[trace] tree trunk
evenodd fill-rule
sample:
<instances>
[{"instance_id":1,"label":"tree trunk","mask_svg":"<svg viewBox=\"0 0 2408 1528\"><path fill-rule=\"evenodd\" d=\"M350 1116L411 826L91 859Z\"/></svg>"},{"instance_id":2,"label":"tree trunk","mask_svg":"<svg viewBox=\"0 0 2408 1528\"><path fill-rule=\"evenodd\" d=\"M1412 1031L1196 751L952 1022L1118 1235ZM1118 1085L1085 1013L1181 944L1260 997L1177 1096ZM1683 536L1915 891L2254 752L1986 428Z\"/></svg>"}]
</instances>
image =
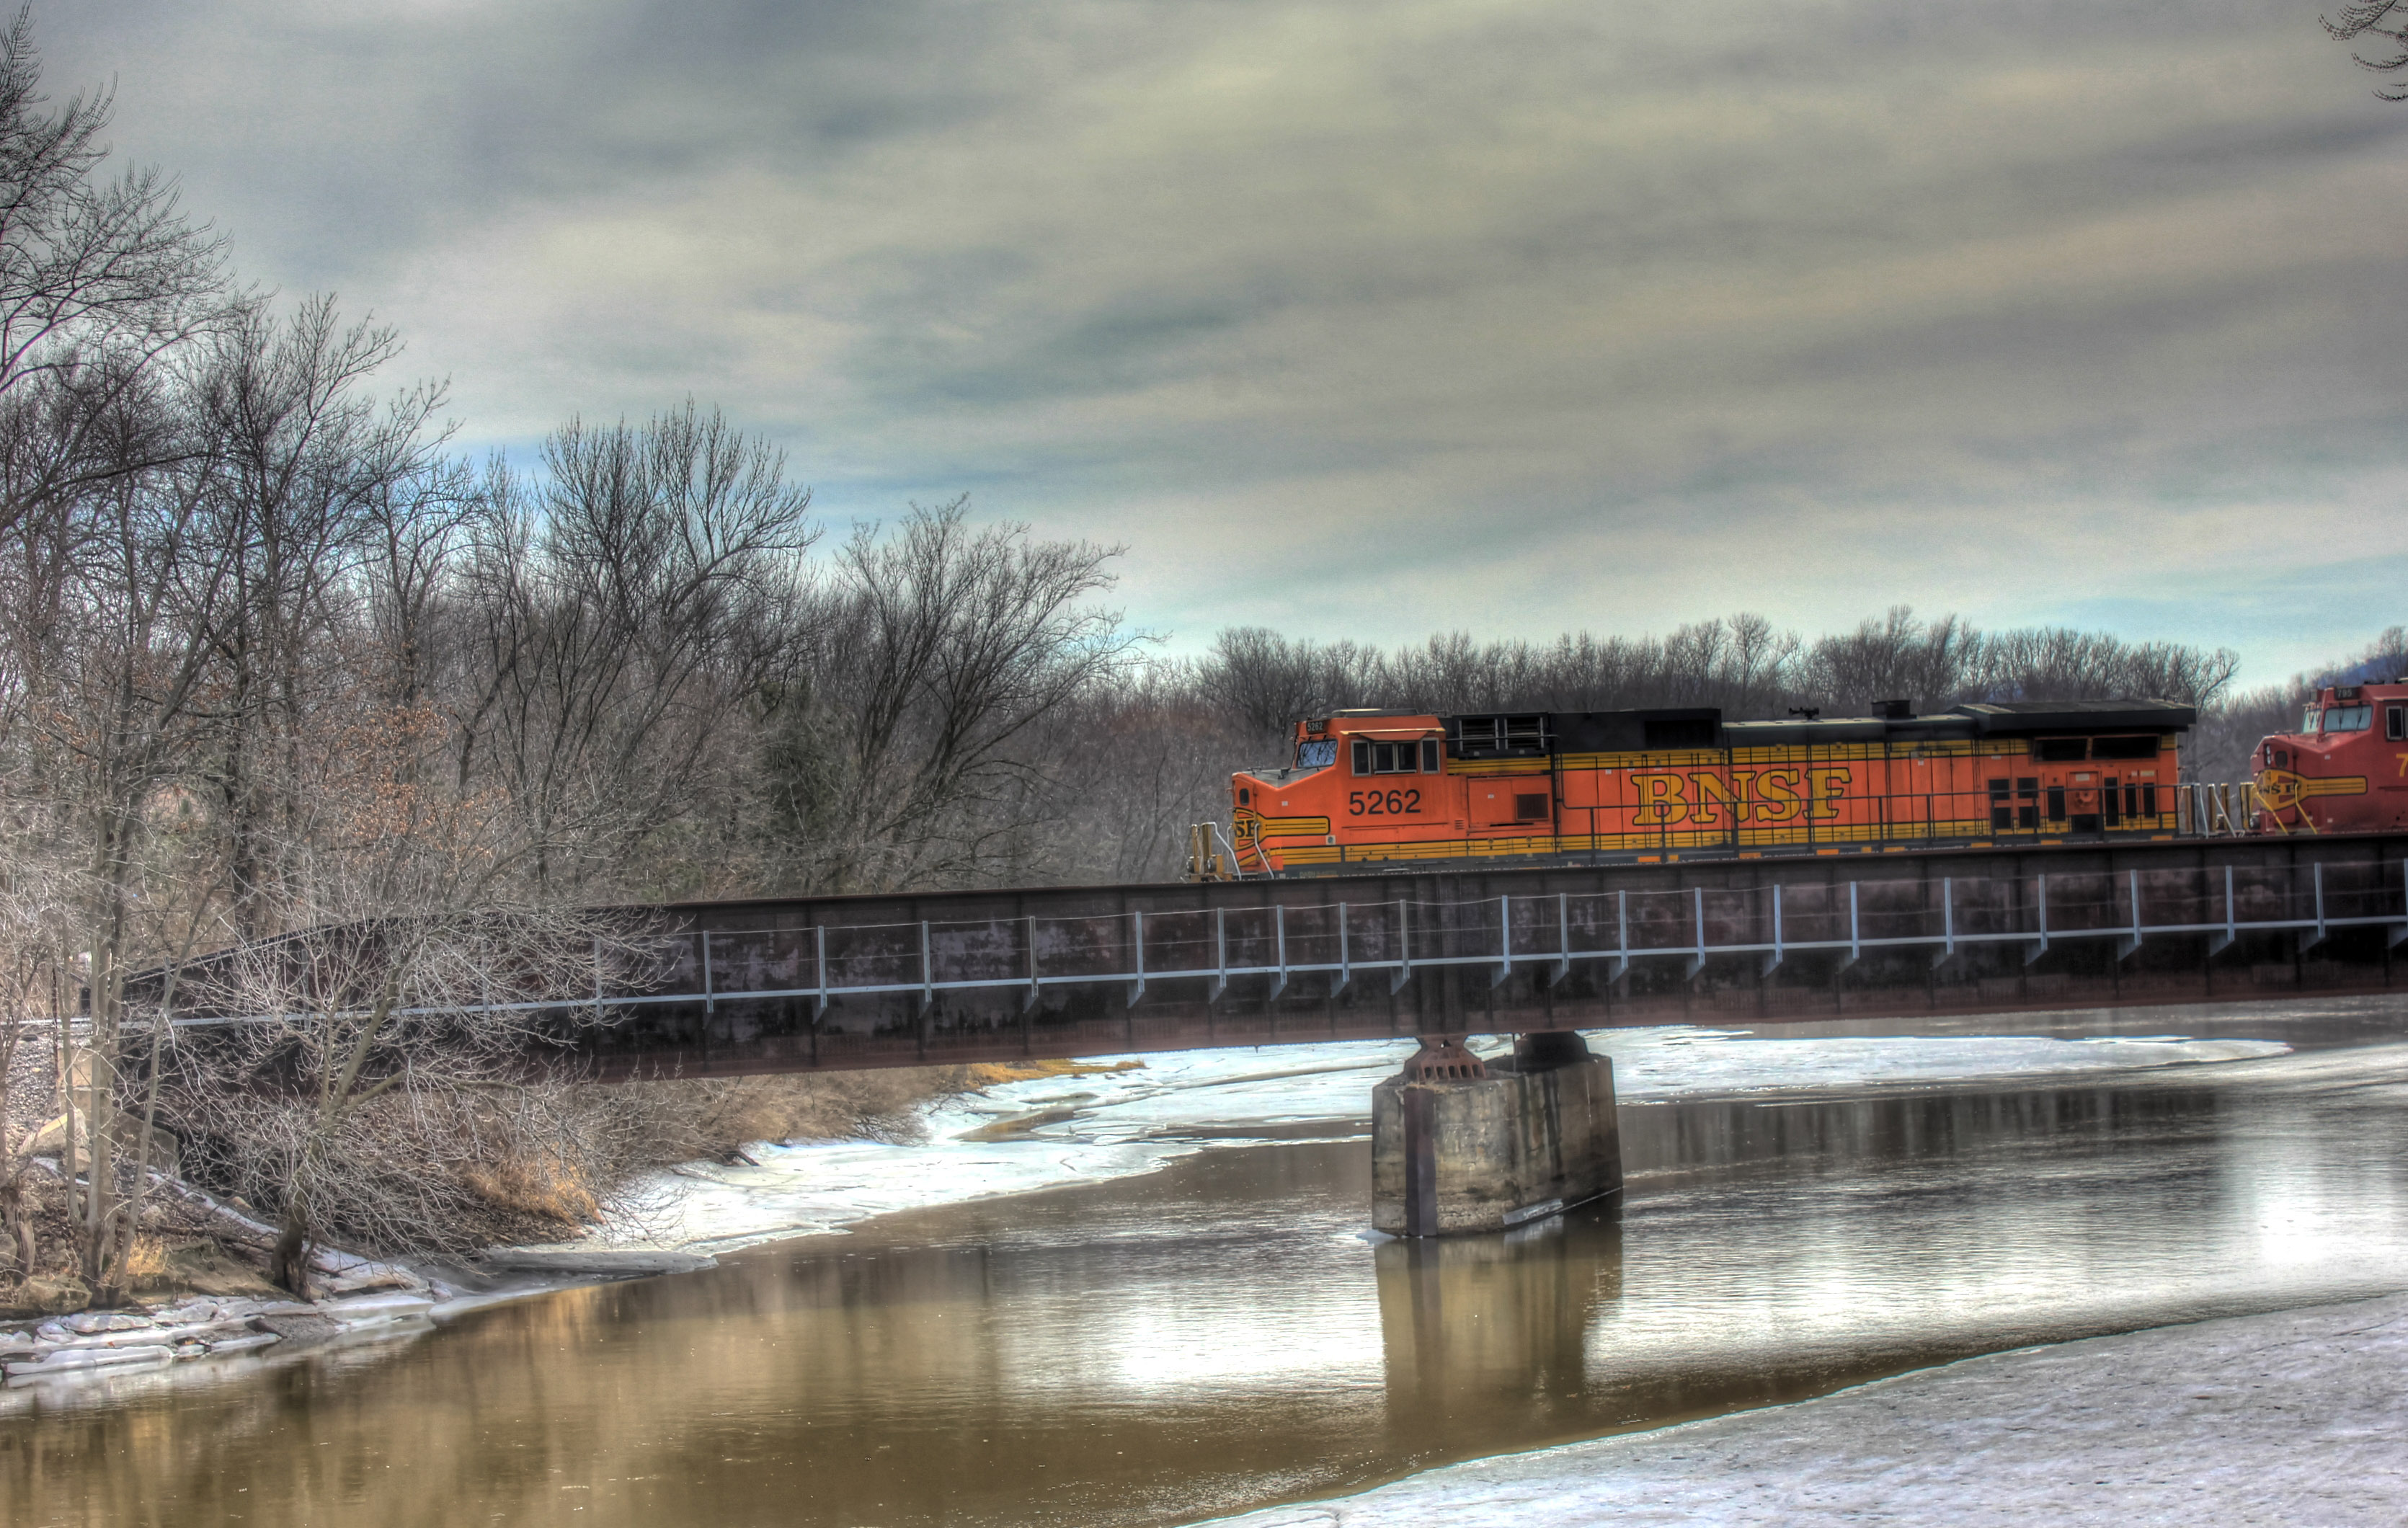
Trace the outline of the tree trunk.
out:
<instances>
[{"instance_id":1,"label":"tree trunk","mask_svg":"<svg viewBox=\"0 0 2408 1528\"><path fill-rule=\"evenodd\" d=\"M301 1208L296 1197L286 1210L271 1259L270 1278L299 1300L310 1300L309 1260L310 1250L306 1214Z\"/></svg>"},{"instance_id":2,"label":"tree trunk","mask_svg":"<svg viewBox=\"0 0 2408 1528\"><path fill-rule=\"evenodd\" d=\"M22 1278L32 1278L37 1270L38 1245L34 1226L34 1219L25 1201L25 1184L22 1172L0 1185L0 1228L4 1228L16 1272Z\"/></svg>"}]
</instances>

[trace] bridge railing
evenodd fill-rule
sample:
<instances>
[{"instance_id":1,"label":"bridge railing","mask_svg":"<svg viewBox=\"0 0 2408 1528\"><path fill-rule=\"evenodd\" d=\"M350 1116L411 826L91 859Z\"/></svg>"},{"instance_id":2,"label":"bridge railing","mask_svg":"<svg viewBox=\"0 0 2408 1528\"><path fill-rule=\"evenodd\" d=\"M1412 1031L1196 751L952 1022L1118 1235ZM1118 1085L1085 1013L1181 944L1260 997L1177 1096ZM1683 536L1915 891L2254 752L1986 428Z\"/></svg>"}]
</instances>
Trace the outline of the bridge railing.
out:
<instances>
[{"instance_id":1,"label":"bridge railing","mask_svg":"<svg viewBox=\"0 0 2408 1528\"><path fill-rule=\"evenodd\" d=\"M2339 929L2380 928L2389 948L2408 940L2408 863L2373 859L2309 864L1876 879L1511 894L1454 902L1404 897L1094 914L702 930L664 935L661 959L639 987L507 1005L639 1011L663 1006L795 1005L833 1035L846 1028L839 1008L924 1014L957 994L981 994L985 1010L1058 1008L1068 994L1104 987L1131 1007L1172 983L1189 999L1393 994L1422 971L1485 972L1491 986L1535 971L1549 987L1579 969L1612 983L1641 965L1676 964L1693 978L1710 962L1749 957L1765 978L1810 953L1836 973L1874 953L1927 952L1934 968L1974 950L2004 950L2011 964L2029 966L2056 948L2109 946L2120 961L2155 938L2200 936L2211 956L2246 935L2288 932L2306 951ZM240 1021L244 1014L180 1017L179 1026Z\"/></svg>"}]
</instances>

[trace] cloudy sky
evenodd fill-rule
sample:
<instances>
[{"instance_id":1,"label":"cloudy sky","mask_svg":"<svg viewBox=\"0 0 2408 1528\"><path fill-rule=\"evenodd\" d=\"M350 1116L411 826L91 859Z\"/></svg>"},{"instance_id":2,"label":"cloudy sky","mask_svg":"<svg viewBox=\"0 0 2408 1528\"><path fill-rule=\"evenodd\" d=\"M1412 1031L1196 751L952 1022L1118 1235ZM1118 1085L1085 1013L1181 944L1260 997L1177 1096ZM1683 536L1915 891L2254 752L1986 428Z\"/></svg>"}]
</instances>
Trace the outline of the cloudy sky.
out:
<instances>
[{"instance_id":1,"label":"cloudy sky","mask_svg":"<svg viewBox=\"0 0 2408 1528\"><path fill-rule=\"evenodd\" d=\"M50 0L35 13L52 88L115 80L120 151L172 171L251 277L291 294L323 290L403 329L412 374L449 376L466 443L521 450L567 415L639 417L691 394L778 440L838 522L969 493L977 511L1128 547L1119 596L1133 618L1192 647L1236 621L1386 643L1458 626L1487 636L1646 630L1746 607L1812 633L1901 602L1992 624L2058 621L2242 648L2258 680L2357 646L2407 614L2408 107L2381 103L2307 0L1811 0L1727 10L1672 0L1014 0L1009 4L412 0Z\"/></svg>"}]
</instances>

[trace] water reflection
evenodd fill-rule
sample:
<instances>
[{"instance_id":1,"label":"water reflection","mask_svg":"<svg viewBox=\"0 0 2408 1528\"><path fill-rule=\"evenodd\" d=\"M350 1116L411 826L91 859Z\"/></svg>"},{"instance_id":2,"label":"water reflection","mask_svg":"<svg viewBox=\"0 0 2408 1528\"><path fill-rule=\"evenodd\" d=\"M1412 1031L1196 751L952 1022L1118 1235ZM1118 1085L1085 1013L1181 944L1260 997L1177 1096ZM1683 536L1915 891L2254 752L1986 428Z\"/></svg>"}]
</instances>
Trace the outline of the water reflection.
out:
<instances>
[{"instance_id":1,"label":"water reflection","mask_svg":"<svg viewBox=\"0 0 2408 1528\"><path fill-rule=\"evenodd\" d=\"M1533 1433L1549 1436L1585 1430L1589 1407L1585 1391L1588 1335L1599 1306L1619 1299L1623 1274L1619 1207L1586 1207L1565 1219L1493 1236L1440 1241L1391 1241L1374 1250L1388 1435L1398 1453L1420 1458L1457 1450L1475 1453L1515 1447Z\"/></svg>"},{"instance_id":2,"label":"water reflection","mask_svg":"<svg viewBox=\"0 0 2408 1528\"><path fill-rule=\"evenodd\" d=\"M0 1518L58 1525L344 1522L350 1528L463 1522L818 1524L1159 1523L1359 1486L1434 1463L1811 1393L1875 1374L2028 1341L2399 1288L2408 1268L2408 1125L2400 1048L2095 1085L1627 1108L1628 1201L1503 1237L1420 1244L1367 1241L1368 1153L1359 1141L1208 1150L1154 1177L894 1217L857 1234L756 1250L710 1274L585 1291L477 1315L414 1344L294 1363L240 1385L0 1414Z\"/></svg>"}]
</instances>

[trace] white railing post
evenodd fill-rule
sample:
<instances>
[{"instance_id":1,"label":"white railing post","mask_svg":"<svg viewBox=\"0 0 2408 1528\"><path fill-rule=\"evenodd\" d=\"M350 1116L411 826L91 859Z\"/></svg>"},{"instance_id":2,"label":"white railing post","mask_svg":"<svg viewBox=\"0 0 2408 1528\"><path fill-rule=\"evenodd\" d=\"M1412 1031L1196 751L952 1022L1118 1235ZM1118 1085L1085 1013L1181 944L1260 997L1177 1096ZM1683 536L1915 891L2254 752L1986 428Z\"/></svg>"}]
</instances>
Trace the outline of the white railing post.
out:
<instances>
[{"instance_id":1,"label":"white railing post","mask_svg":"<svg viewBox=\"0 0 2408 1528\"><path fill-rule=\"evenodd\" d=\"M1693 979L1701 970L1706 958L1705 938L1706 933L1704 909L1702 900L1703 887L1695 887L1693 891L1693 923L1695 939L1686 968L1686 976Z\"/></svg>"},{"instance_id":2,"label":"white railing post","mask_svg":"<svg viewBox=\"0 0 2408 1528\"><path fill-rule=\"evenodd\" d=\"M1283 993L1288 979L1283 903L1273 906L1275 944L1276 976L1265 1002L1274 1002Z\"/></svg>"},{"instance_id":3,"label":"white railing post","mask_svg":"<svg viewBox=\"0 0 2408 1528\"><path fill-rule=\"evenodd\" d=\"M1226 930L1226 908L1216 908L1214 914L1215 974L1208 997L1208 1004L1218 1000L1226 990L1228 978Z\"/></svg>"},{"instance_id":4,"label":"white railing post","mask_svg":"<svg viewBox=\"0 0 2408 1528\"><path fill-rule=\"evenodd\" d=\"M829 1004L825 947L825 927L814 924L814 967L813 1021L815 1025L824 1016Z\"/></svg>"},{"instance_id":5,"label":"white railing post","mask_svg":"<svg viewBox=\"0 0 2408 1528\"><path fill-rule=\"evenodd\" d=\"M1621 979L1629 968L1627 913L1627 891L1617 891L1617 950L1611 962L1610 982Z\"/></svg>"},{"instance_id":6,"label":"white railing post","mask_svg":"<svg viewBox=\"0 0 2408 1528\"><path fill-rule=\"evenodd\" d=\"M1026 975L1027 988L1023 1008L1024 1014L1032 1013L1040 1006L1041 995L1035 915L1024 917Z\"/></svg>"},{"instance_id":7,"label":"white railing post","mask_svg":"<svg viewBox=\"0 0 2408 1528\"><path fill-rule=\"evenodd\" d=\"M706 1013L715 1013L715 993L712 971L710 935L707 931L699 934L702 983L705 999Z\"/></svg>"},{"instance_id":8,"label":"white railing post","mask_svg":"<svg viewBox=\"0 0 2408 1528\"><path fill-rule=\"evenodd\" d=\"M2121 961L2135 952L2142 942L2140 897L2137 869L2128 871L2129 918L2127 930L2117 937L2117 960Z\"/></svg>"},{"instance_id":9,"label":"white railing post","mask_svg":"<svg viewBox=\"0 0 2408 1528\"><path fill-rule=\"evenodd\" d=\"M1333 998L1346 991L1351 982L1351 953L1348 924L1350 909L1345 902L1337 904L1340 973L1337 984L1330 992Z\"/></svg>"},{"instance_id":10,"label":"white railing post","mask_svg":"<svg viewBox=\"0 0 2408 1528\"><path fill-rule=\"evenodd\" d=\"M1410 917L1408 900L1400 897L1397 903L1398 921L1398 960L1391 979L1390 995L1394 996L1412 978L1412 959L1410 950Z\"/></svg>"},{"instance_id":11,"label":"white railing post","mask_svg":"<svg viewBox=\"0 0 2408 1528\"><path fill-rule=\"evenodd\" d=\"M1142 910L1132 909L1130 916L1135 974L1127 992L1126 1006L1133 1007L1142 999L1146 990L1146 978Z\"/></svg>"},{"instance_id":12,"label":"white railing post","mask_svg":"<svg viewBox=\"0 0 2408 1528\"><path fill-rule=\"evenodd\" d=\"M2026 956L2025 964L2028 966L2047 952L2049 942L2047 917L2046 878L2044 872L2035 875L2038 913L2038 935Z\"/></svg>"},{"instance_id":13,"label":"white railing post","mask_svg":"<svg viewBox=\"0 0 2408 1528\"><path fill-rule=\"evenodd\" d=\"M1492 988L1501 986L1511 976L1512 960L1510 895L1500 895L1498 899L1500 918L1500 946L1498 968L1491 982Z\"/></svg>"},{"instance_id":14,"label":"white railing post","mask_svg":"<svg viewBox=\"0 0 2408 1528\"><path fill-rule=\"evenodd\" d=\"M920 1013L924 1018L933 1006L934 991L929 924L925 920L919 924L921 992Z\"/></svg>"},{"instance_id":15,"label":"white railing post","mask_svg":"<svg viewBox=\"0 0 2408 1528\"><path fill-rule=\"evenodd\" d=\"M1942 952L1933 958L1934 968L1942 964L1955 954L1955 941L1953 926L1953 877L1943 877L1943 940Z\"/></svg>"},{"instance_id":16,"label":"white railing post","mask_svg":"<svg viewBox=\"0 0 2408 1528\"><path fill-rule=\"evenodd\" d=\"M1550 987L1559 984L1568 977L1571 963L1569 926L1569 893L1558 893L1559 953L1549 983Z\"/></svg>"},{"instance_id":17,"label":"white railing post","mask_svg":"<svg viewBox=\"0 0 2408 1528\"><path fill-rule=\"evenodd\" d=\"M1782 883L1776 879L1772 884L1772 950L1765 959L1761 968L1761 975L1770 976L1781 966L1786 957L1784 943Z\"/></svg>"}]
</instances>

